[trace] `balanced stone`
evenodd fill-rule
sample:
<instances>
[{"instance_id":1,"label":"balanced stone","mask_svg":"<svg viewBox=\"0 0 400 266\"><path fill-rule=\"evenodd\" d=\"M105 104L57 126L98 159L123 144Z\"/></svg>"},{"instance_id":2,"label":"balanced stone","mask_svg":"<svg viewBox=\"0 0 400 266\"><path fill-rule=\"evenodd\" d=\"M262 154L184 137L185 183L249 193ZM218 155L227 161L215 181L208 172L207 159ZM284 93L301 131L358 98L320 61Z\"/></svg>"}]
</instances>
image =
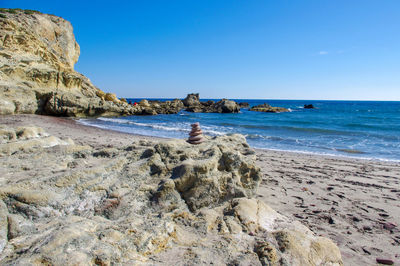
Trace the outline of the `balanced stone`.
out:
<instances>
[{"instance_id":1,"label":"balanced stone","mask_svg":"<svg viewBox=\"0 0 400 266\"><path fill-rule=\"evenodd\" d=\"M199 131L194 131L193 133L193 131L188 134L191 136L195 136L202 135L202 130L197 130Z\"/></svg>"},{"instance_id":2,"label":"balanced stone","mask_svg":"<svg viewBox=\"0 0 400 266\"><path fill-rule=\"evenodd\" d=\"M189 137L188 142L191 144L199 144L203 142L205 140L202 134L202 129L201 131L199 122L195 122L197 123L191 124L192 129L190 133L189 132Z\"/></svg>"},{"instance_id":3,"label":"balanced stone","mask_svg":"<svg viewBox=\"0 0 400 266\"><path fill-rule=\"evenodd\" d=\"M197 136L193 136L189 138L191 141L198 141L204 138L202 137L204 136L199 135Z\"/></svg>"}]
</instances>

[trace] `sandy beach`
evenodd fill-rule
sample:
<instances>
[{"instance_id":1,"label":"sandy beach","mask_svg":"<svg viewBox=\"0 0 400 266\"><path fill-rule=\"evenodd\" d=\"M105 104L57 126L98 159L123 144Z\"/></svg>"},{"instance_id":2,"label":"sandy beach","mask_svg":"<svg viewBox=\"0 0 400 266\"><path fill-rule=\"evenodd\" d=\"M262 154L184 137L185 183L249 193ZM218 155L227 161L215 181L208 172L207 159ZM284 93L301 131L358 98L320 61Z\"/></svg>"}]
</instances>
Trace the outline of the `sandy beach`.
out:
<instances>
[{"instance_id":1,"label":"sandy beach","mask_svg":"<svg viewBox=\"0 0 400 266\"><path fill-rule=\"evenodd\" d=\"M285 216L293 217L308 227L318 235L327 237L333 240L340 248L345 265L376 265L376 258L392 259L395 263L400 263L400 233L399 229L400 217L400 163L323 156L266 150L256 150L257 158L257 163L262 172L262 180L258 190L257 197ZM139 139L149 139L156 140L157 138L134 135L85 126L78 123L72 119L32 115L16 115L12 116L0 116L0 124L15 127L21 125L34 125L42 128L50 134L63 139L71 138L76 144L110 148L126 146Z\"/></svg>"},{"instance_id":2,"label":"sandy beach","mask_svg":"<svg viewBox=\"0 0 400 266\"><path fill-rule=\"evenodd\" d=\"M318 235L329 237L339 246L345 265L376 265L376 258L390 258L400 264L400 233L399 229L400 215L400 163L394 163L322 156L295 153L257 150L258 164L262 168L263 180L258 191L258 196L279 212L289 216L294 216Z\"/></svg>"}]
</instances>

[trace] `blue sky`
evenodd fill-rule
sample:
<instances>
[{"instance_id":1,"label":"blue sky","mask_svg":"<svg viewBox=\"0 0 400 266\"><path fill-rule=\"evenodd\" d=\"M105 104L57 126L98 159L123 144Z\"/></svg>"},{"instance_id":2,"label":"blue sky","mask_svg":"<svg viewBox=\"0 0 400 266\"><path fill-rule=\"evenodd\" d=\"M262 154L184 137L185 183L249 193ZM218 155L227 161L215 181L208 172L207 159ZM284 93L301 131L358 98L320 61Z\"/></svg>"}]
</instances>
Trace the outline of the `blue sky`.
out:
<instances>
[{"instance_id":1,"label":"blue sky","mask_svg":"<svg viewBox=\"0 0 400 266\"><path fill-rule=\"evenodd\" d=\"M76 38L81 48L81 55L75 69L89 77L95 85L106 91L116 92L118 97L148 97L181 98L190 92L199 92L202 98L322 99L381 100L400 100L400 1L395 0L355 1L328 0L236 1L209 0L155 1L151 0L133 1L16 1L0 0L0 6L33 9L63 17L72 23Z\"/></svg>"}]
</instances>

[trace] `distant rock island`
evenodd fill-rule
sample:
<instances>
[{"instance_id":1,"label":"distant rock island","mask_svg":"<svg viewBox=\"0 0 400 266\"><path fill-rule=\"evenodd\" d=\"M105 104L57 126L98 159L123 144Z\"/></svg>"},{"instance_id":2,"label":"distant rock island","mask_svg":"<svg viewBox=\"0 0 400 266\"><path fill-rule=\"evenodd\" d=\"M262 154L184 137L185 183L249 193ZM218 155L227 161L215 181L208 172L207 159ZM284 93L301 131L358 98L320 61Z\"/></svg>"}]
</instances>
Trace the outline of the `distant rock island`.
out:
<instances>
[{"instance_id":1,"label":"distant rock island","mask_svg":"<svg viewBox=\"0 0 400 266\"><path fill-rule=\"evenodd\" d=\"M315 109L314 105L312 104L305 104L304 107L304 109Z\"/></svg>"},{"instance_id":2,"label":"distant rock island","mask_svg":"<svg viewBox=\"0 0 400 266\"><path fill-rule=\"evenodd\" d=\"M276 113L285 112L289 112L289 109L281 107L273 107L268 104L265 103L263 104L251 107L249 110L251 111L264 112L269 112Z\"/></svg>"}]
</instances>

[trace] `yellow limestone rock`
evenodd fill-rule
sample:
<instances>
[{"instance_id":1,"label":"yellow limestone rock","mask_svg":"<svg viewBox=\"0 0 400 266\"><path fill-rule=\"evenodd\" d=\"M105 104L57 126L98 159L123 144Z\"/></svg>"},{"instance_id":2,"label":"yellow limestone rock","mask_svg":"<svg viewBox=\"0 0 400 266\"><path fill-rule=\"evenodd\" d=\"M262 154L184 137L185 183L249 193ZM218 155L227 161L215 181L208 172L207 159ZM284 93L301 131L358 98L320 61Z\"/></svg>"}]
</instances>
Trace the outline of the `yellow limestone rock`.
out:
<instances>
[{"instance_id":1,"label":"yellow limestone rock","mask_svg":"<svg viewBox=\"0 0 400 266\"><path fill-rule=\"evenodd\" d=\"M278 213L262 202L253 198L261 178L260 170L255 164L256 157L242 135L228 135L211 138L201 145L192 145L181 139L161 141L143 140L128 146L111 148L79 146L70 141L65 145L48 146L48 140L60 141L55 136L44 136L45 132L35 127L16 129L2 126L3 136L0 146L14 144L7 154L0 153L0 265L184 265L342 265L339 249L331 241L315 235L305 226Z\"/></svg>"},{"instance_id":2,"label":"yellow limestone rock","mask_svg":"<svg viewBox=\"0 0 400 266\"><path fill-rule=\"evenodd\" d=\"M140 108L121 104L115 94L107 94L96 88L88 78L74 70L74 65L78 60L80 53L80 48L73 33L72 25L63 18L34 11L29 11L17 9L0 9L0 114L33 113L67 116L121 115L138 114L142 112Z\"/></svg>"}]
</instances>

